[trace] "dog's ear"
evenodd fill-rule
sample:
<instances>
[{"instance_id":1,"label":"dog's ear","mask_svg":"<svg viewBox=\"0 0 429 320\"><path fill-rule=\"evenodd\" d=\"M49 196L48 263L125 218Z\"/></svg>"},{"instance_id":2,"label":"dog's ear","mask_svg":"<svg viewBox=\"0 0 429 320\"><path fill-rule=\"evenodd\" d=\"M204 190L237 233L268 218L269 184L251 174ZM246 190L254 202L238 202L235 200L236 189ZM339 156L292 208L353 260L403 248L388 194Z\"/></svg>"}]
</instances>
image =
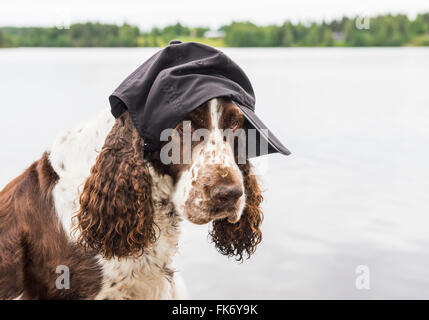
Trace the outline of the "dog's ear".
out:
<instances>
[{"instance_id":1,"label":"dog's ear","mask_svg":"<svg viewBox=\"0 0 429 320\"><path fill-rule=\"evenodd\" d=\"M78 243L97 252L107 258L131 256L137 256L143 253L143 249L156 240L153 218L153 208L151 200L151 189L152 179L143 159L144 143L132 123L129 114L126 112L118 118L107 138L104 145L97 158L80 196L80 209L77 215L77 225L75 230L79 232Z\"/></svg>"},{"instance_id":2,"label":"dog's ear","mask_svg":"<svg viewBox=\"0 0 429 320\"><path fill-rule=\"evenodd\" d=\"M213 221L213 227L210 233L213 242L220 253L229 256L235 256L237 261L243 261L244 258L249 258L255 252L257 245L262 241L262 235L260 228L263 218L263 214L260 208L261 203L263 199L259 185L255 175L251 173L251 166L248 161L245 165L239 165L241 171L243 175L246 199L246 204L239 221L235 223L230 223L225 219Z\"/></svg>"}]
</instances>

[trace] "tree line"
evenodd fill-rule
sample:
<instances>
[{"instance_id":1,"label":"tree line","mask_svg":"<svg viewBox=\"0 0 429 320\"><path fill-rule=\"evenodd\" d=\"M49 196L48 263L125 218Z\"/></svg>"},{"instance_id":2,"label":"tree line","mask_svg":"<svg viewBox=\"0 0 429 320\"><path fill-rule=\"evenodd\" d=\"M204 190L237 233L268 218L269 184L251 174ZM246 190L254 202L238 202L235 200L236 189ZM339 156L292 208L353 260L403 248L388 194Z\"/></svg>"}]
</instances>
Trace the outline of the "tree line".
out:
<instances>
[{"instance_id":1,"label":"tree line","mask_svg":"<svg viewBox=\"0 0 429 320\"><path fill-rule=\"evenodd\" d=\"M178 23L161 28L155 27L148 31L142 31L137 27L125 23L121 25L106 24L89 22L72 24L69 28L45 27L0 27L0 47L161 47L167 45L171 39L180 39L184 41L197 41L216 46L239 47L287 47L318 46L402 46L406 45L423 46L429 46L429 13L417 14L414 20L403 14L393 15L389 14L368 18L367 25L360 26L357 22L358 17L346 17L328 22L294 23L287 21L280 25L270 25L260 26L250 22L233 22L218 29L220 37L204 37L210 29L206 27L191 28Z\"/></svg>"}]
</instances>

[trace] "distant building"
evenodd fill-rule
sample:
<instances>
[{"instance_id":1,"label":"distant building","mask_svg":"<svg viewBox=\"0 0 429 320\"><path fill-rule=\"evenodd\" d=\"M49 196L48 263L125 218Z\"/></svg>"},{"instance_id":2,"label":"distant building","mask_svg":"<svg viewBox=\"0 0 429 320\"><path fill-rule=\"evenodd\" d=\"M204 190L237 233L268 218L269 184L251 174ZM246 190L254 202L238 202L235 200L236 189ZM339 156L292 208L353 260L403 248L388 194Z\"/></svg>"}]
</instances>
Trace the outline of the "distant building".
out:
<instances>
[{"instance_id":1,"label":"distant building","mask_svg":"<svg viewBox=\"0 0 429 320\"><path fill-rule=\"evenodd\" d=\"M221 31L215 31L209 30L204 33L204 38L215 39L221 39L225 37L225 32Z\"/></svg>"},{"instance_id":2,"label":"distant building","mask_svg":"<svg viewBox=\"0 0 429 320\"><path fill-rule=\"evenodd\" d=\"M334 41L338 41L339 42L344 41L344 36L343 32L333 32L333 37Z\"/></svg>"}]
</instances>

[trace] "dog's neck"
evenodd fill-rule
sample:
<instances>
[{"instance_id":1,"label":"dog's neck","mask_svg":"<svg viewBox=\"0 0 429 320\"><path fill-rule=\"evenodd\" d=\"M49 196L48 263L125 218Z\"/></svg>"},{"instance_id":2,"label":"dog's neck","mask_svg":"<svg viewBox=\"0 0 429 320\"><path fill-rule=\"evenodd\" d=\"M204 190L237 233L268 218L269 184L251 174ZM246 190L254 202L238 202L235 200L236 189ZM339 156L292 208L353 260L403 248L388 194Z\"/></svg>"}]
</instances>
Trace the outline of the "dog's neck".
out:
<instances>
[{"instance_id":1,"label":"dog's neck","mask_svg":"<svg viewBox=\"0 0 429 320\"><path fill-rule=\"evenodd\" d=\"M111 298L117 299L138 298L142 299L171 298L171 296L159 296L169 292L174 296L174 288L172 261L177 249L181 217L177 215L171 202L171 197L174 186L172 178L156 171L148 160L146 163L153 179L152 188L152 198L154 209L154 221L156 225L157 240L151 247L147 248L142 256L138 258L105 259L100 256L100 262L103 266L103 289L96 298L100 299ZM106 138L116 121L107 109L94 120L71 131L68 131L55 142L50 151L50 163L59 176L59 180L53 191L55 206L61 225L71 241L76 241L78 234L72 230L76 222L73 218L79 208L79 194L102 147ZM172 290L166 290L168 286Z\"/></svg>"},{"instance_id":2,"label":"dog's neck","mask_svg":"<svg viewBox=\"0 0 429 320\"><path fill-rule=\"evenodd\" d=\"M104 277L103 289L96 298L99 299L134 299L137 297L140 299L167 299L176 298L175 293L175 288L173 258L178 249L178 243L180 232L180 227L181 217L177 215L171 202L171 196L173 189L173 182L170 176L158 174L153 168L149 162L148 166L152 176L153 181L152 192L152 198L154 209L154 222L157 227L157 241L151 246L147 248L142 256L138 258L133 258L101 260L103 265Z\"/></svg>"}]
</instances>

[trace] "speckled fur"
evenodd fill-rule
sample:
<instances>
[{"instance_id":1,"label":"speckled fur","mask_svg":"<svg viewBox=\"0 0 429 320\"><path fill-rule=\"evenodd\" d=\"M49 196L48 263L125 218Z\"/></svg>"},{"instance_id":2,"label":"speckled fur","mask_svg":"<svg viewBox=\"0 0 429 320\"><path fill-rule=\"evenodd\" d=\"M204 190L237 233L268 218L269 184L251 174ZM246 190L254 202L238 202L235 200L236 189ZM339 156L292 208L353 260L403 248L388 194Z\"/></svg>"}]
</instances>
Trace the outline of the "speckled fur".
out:
<instances>
[{"instance_id":1,"label":"speckled fur","mask_svg":"<svg viewBox=\"0 0 429 320\"><path fill-rule=\"evenodd\" d=\"M103 267L103 288L95 299L171 299L178 298L178 294L175 289L174 275L175 271L172 266L173 258L177 251L177 245L180 234L179 225L181 218L175 213L174 208L169 199L173 187L173 183L170 177L166 175L158 175L152 167L149 168L153 179L153 186L152 195L155 211L154 219L156 224L159 228L159 237L157 241L154 245L147 249L144 255L138 259L132 258L123 258L119 260L115 258L107 260L103 259L100 260Z\"/></svg>"},{"instance_id":2,"label":"speckled fur","mask_svg":"<svg viewBox=\"0 0 429 320\"><path fill-rule=\"evenodd\" d=\"M208 102L209 124L209 134L206 141L195 147L192 152L192 163L188 169L182 172L181 178L179 180L172 198L176 208L181 214L196 223L206 223L207 216L207 212L202 211L195 214L188 213L195 207L201 208L207 200L202 191L201 181L208 185L204 180L208 178L215 177L220 173L224 172L225 176L231 176L234 181L242 187L243 194L234 208L234 212L230 213L230 218L231 222L237 222L240 218L246 203L243 180L243 176L235 161L233 152L229 143L223 139L223 132L221 126L221 118L223 111L223 104L217 99L213 99Z\"/></svg>"}]
</instances>

